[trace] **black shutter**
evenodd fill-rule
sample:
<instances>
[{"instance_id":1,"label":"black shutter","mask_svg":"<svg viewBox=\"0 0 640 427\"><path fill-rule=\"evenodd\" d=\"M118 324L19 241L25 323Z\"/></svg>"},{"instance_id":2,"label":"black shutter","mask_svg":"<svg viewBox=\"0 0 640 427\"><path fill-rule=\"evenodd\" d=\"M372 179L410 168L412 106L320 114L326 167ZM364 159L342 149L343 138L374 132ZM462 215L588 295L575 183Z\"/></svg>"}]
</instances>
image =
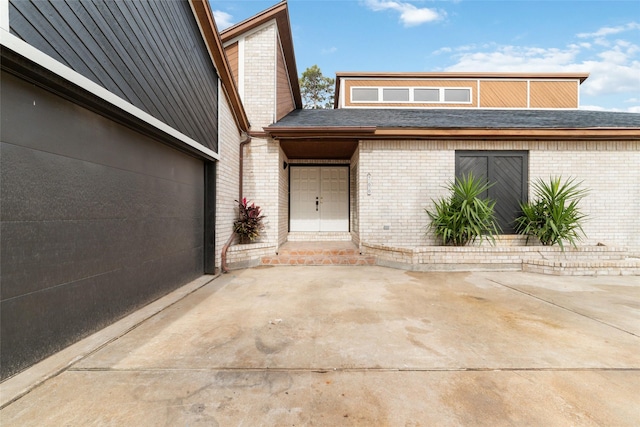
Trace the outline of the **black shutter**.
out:
<instances>
[{"instance_id":1,"label":"black shutter","mask_svg":"<svg viewBox=\"0 0 640 427\"><path fill-rule=\"evenodd\" d=\"M520 215L520 203L526 201L528 196L528 152L524 151L456 151L456 176L460 177L471 172L476 177L486 178L493 185L484 196L496 200L495 212L498 223L504 234L514 234L514 219Z\"/></svg>"}]
</instances>

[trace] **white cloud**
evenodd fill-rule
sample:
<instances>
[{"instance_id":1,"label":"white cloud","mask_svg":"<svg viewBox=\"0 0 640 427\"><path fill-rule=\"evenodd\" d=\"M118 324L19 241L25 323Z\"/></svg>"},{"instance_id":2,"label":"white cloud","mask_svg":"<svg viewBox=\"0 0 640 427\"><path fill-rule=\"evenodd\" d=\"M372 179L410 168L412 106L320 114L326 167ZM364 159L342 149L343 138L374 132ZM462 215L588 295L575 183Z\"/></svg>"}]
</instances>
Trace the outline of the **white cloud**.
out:
<instances>
[{"instance_id":1,"label":"white cloud","mask_svg":"<svg viewBox=\"0 0 640 427\"><path fill-rule=\"evenodd\" d=\"M618 94L627 94L627 99L640 96L640 47L629 40L608 40L605 36L617 34L619 38L621 32L640 29L640 24L633 23L613 28L603 28L593 33L581 33L577 37L586 38L594 38L594 43L572 43L562 47L549 47L545 48L525 46L503 45L476 46L470 51L469 46L447 47L436 50L434 54L445 54L450 52L454 64L446 68L447 71L525 72L571 72L590 73L590 76L581 87L581 93L593 97Z\"/></svg>"},{"instance_id":2,"label":"white cloud","mask_svg":"<svg viewBox=\"0 0 640 427\"><path fill-rule=\"evenodd\" d=\"M233 25L233 17L229 13L219 10L213 10L212 12L217 26L219 30L223 30Z\"/></svg>"},{"instance_id":3,"label":"white cloud","mask_svg":"<svg viewBox=\"0 0 640 427\"><path fill-rule=\"evenodd\" d=\"M393 1L375 0L364 0L367 7L374 11L393 10L400 13L400 20L405 27L410 27L420 25L424 23L431 22L444 18L444 12L439 12L434 9L424 8L419 8L410 3Z\"/></svg>"},{"instance_id":4,"label":"white cloud","mask_svg":"<svg viewBox=\"0 0 640 427\"><path fill-rule=\"evenodd\" d=\"M321 50L321 53L324 55L332 54L338 51L337 47L333 46L329 48L325 48Z\"/></svg>"},{"instance_id":5,"label":"white cloud","mask_svg":"<svg viewBox=\"0 0 640 427\"><path fill-rule=\"evenodd\" d=\"M582 38L594 38L599 39L613 34L617 34L626 31L632 30L636 30L640 29L640 23L632 22L625 25L614 27L603 27L594 32L590 33L581 33L577 34L577 37Z\"/></svg>"}]
</instances>

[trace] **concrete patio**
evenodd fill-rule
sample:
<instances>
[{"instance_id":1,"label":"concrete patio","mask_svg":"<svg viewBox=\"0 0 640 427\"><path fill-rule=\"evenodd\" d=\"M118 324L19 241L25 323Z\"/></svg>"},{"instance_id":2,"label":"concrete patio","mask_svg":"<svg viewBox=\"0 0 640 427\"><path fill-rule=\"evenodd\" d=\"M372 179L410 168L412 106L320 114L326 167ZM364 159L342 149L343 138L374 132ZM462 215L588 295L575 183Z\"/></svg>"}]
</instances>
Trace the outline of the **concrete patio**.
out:
<instances>
[{"instance_id":1,"label":"concrete patio","mask_svg":"<svg viewBox=\"0 0 640 427\"><path fill-rule=\"evenodd\" d=\"M376 267L263 267L238 271L216 278L204 277L1 384L1 426L85 426L89 425L184 426L335 426L561 425L588 426L594 425L640 426L640 276L562 277L516 272L439 273L406 271Z\"/></svg>"}]
</instances>

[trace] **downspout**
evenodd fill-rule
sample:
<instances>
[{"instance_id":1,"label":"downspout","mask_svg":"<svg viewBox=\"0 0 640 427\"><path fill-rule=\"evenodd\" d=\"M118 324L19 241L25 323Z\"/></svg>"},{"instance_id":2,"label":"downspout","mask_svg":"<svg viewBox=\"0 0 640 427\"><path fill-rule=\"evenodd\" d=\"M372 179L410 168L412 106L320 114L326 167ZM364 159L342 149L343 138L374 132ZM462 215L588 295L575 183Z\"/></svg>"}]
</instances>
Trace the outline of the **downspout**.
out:
<instances>
[{"instance_id":1,"label":"downspout","mask_svg":"<svg viewBox=\"0 0 640 427\"><path fill-rule=\"evenodd\" d=\"M239 149L239 192L238 201L242 201L243 195L243 156L244 146L251 142L251 136L244 131L245 139L240 142ZM235 237L235 232L232 231L229 238L225 244L222 249L221 258L221 267L222 273L228 273L228 268L226 262L226 255L229 248Z\"/></svg>"}]
</instances>

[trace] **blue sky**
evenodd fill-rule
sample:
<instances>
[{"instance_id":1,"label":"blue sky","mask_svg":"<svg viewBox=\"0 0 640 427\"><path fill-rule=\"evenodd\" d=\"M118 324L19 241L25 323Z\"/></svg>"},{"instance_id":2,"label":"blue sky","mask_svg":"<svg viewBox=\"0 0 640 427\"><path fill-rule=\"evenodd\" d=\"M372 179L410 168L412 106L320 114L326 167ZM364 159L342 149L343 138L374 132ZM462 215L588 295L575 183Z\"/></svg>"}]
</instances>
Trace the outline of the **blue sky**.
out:
<instances>
[{"instance_id":1,"label":"blue sky","mask_svg":"<svg viewBox=\"0 0 640 427\"><path fill-rule=\"evenodd\" d=\"M589 72L591 77L581 86L581 108L640 112L640 1L492 1L470 0L432 1L336 0L288 0L298 74L316 63L326 76L334 77L337 71L404 71L423 72L446 71L520 72ZM247 0L225 1L210 0L219 29L224 29L274 5L278 1Z\"/></svg>"}]
</instances>

